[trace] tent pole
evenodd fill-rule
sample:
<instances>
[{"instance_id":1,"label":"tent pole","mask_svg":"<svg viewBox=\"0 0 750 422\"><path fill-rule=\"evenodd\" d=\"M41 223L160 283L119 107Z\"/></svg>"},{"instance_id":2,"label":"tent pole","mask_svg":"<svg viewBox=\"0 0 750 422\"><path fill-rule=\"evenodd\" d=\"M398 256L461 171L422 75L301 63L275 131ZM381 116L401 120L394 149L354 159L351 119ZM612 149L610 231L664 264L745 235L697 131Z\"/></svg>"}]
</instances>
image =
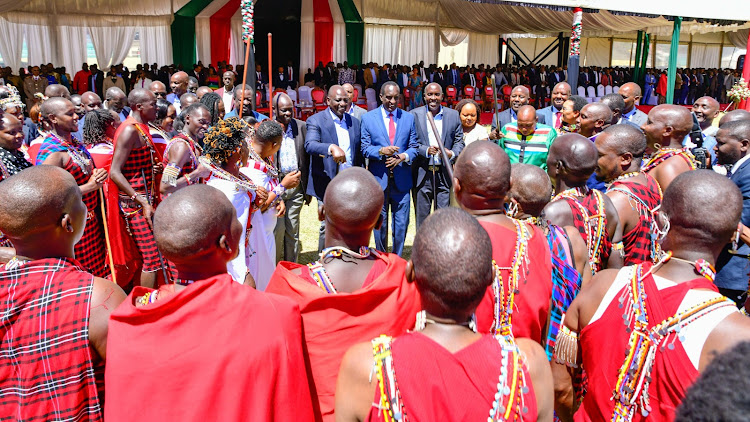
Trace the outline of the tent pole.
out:
<instances>
[{"instance_id":1,"label":"tent pole","mask_svg":"<svg viewBox=\"0 0 750 422\"><path fill-rule=\"evenodd\" d=\"M640 58L642 53L643 31L639 30L637 33L637 38L635 58L633 65L634 70L633 75L633 80L637 82L640 78L641 71L640 64Z\"/></svg>"},{"instance_id":2,"label":"tent pole","mask_svg":"<svg viewBox=\"0 0 750 422\"><path fill-rule=\"evenodd\" d=\"M750 79L750 60L746 58L744 62L742 76L746 82ZM739 108L744 109L750 111L750 101L745 100L740 103ZM748 46L750 46L750 33L748 39Z\"/></svg>"},{"instance_id":3,"label":"tent pole","mask_svg":"<svg viewBox=\"0 0 750 422\"><path fill-rule=\"evenodd\" d=\"M672 37L671 41L669 61L668 63L666 104L673 104L674 94L674 88L676 76L676 68L679 44L680 33L682 18L677 16L674 19L674 24Z\"/></svg>"},{"instance_id":4,"label":"tent pole","mask_svg":"<svg viewBox=\"0 0 750 422\"><path fill-rule=\"evenodd\" d=\"M582 8L576 7L573 11L573 19L570 42L568 64L568 82L571 88L571 93L577 92L577 87L579 71L580 52L580 48L582 32ZM562 44L559 48L562 50Z\"/></svg>"},{"instance_id":5,"label":"tent pole","mask_svg":"<svg viewBox=\"0 0 750 422\"><path fill-rule=\"evenodd\" d=\"M645 74L646 74L645 70L647 66L647 61L649 53L650 43L650 35L646 33L644 37L643 49L641 61L641 70L639 74L639 79L633 81L641 85L642 92L645 92Z\"/></svg>"}]
</instances>

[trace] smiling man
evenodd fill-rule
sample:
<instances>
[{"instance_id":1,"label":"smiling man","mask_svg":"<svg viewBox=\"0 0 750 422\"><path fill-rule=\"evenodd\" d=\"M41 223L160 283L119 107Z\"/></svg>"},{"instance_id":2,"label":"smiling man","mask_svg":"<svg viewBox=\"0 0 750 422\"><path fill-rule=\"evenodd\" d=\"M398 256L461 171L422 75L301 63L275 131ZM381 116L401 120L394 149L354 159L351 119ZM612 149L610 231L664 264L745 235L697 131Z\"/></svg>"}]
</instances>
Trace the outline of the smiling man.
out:
<instances>
[{"instance_id":1,"label":"smiling man","mask_svg":"<svg viewBox=\"0 0 750 422\"><path fill-rule=\"evenodd\" d=\"M181 111L180 104L180 97L184 94L188 92L188 83L189 77L187 73L182 71L179 71L172 75L170 79L170 87L172 92L167 95L166 99L175 106L178 113Z\"/></svg>"},{"instance_id":2,"label":"smiling man","mask_svg":"<svg viewBox=\"0 0 750 422\"><path fill-rule=\"evenodd\" d=\"M432 114L439 135L444 145L448 157L453 163L464 147L463 131L458 111L440 106L443 96L442 87L436 83L431 83L426 86L424 94L426 105L410 111L415 119L415 124L419 145L418 154L413 165L414 179L416 183L413 192L416 211L416 223L417 229L430 213L433 208L437 209L448 207L450 203L450 192L452 184L444 165L437 141L427 116L428 111Z\"/></svg>"},{"instance_id":3,"label":"smiling man","mask_svg":"<svg viewBox=\"0 0 750 422\"><path fill-rule=\"evenodd\" d=\"M537 112L532 106L526 105L518 109L518 121L506 124L502 130L502 138L496 143L503 148L510 158L511 164L522 163L534 165L546 170L547 154L552 143L557 136L556 130L549 126L537 123Z\"/></svg>"},{"instance_id":4,"label":"smiling man","mask_svg":"<svg viewBox=\"0 0 750 422\"><path fill-rule=\"evenodd\" d=\"M713 98L708 96L698 98L694 103L692 110L698 121L704 135L715 137L719 129L717 126L713 126L713 120L719 115L720 103Z\"/></svg>"},{"instance_id":5,"label":"smiling man","mask_svg":"<svg viewBox=\"0 0 750 422\"><path fill-rule=\"evenodd\" d=\"M545 117L541 121L546 122L555 129L559 129L563 122L563 104L570 98L571 92L571 86L566 82L560 82L554 86L551 95L551 105L538 111L536 115Z\"/></svg>"},{"instance_id":6,"label":"smiling man","mask_svg":"<svg viewBox=\"0 0 750 422\"><path fill-rule=\"evenodd\" d=\"M210 113L204 104L196 103L185 108L182 113L185 123L183 129L167 144L164 155L164 169L159 189L161 195L165 197L179 189L194 183L200 182L200 178L208 176L210 172L197 161L200 154L200 145L196 145L202 141L211 121Z\"/></svg>"},{"instance_id":7,"label":"smiling man","mask_svg":"<svg viewBox=\"0 0 750 422\"><path fill-rule=\"evenodd\" d=\"M511 107L497 114L497 118L493 117L493 121L490 134L490 139L495 140L500 139L502 135L500 132L505 125L518 120L517 115L518 111L522 106L529 105L529 100L530 94L528 88L522 85L518 85L513 88L510 98L510 103ZM546 124L545 116L538 116L538 123Z\"/></svg>"}]
</instances>

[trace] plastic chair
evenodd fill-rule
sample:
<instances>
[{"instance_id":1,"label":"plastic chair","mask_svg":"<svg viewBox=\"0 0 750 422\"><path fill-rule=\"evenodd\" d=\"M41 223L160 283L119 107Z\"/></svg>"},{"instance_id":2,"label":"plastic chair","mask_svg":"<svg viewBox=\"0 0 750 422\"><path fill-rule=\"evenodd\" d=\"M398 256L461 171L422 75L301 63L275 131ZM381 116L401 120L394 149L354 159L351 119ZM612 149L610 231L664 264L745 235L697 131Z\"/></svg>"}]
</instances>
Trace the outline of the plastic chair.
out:
<instances>
[{"instance_id":1,"label":"plastic chair","mask_svg":"<svg viewBox=\"0 0 750 422\"><path fill-rule=\"evenodd\" d=\"M486 85L483 90L483 98L482 109L488 111L492 111L492 106L494 101L493 96L494 91L492 85Z\"/></svg>"},{"instance_id":2,"label":"plastic chair","mask_svg":"<svg viewBox=\"0 0 750 422\"><path fill-rule=\"evenodd\" d=\"M289 96L292 101L293 105L293 117L295 117L296 118L299 114L299 107L298 100L297 91L289 87L286 91L287 95Z\"/></svg>"},{"instance_id":3,"label":"plastic chair","mask_svg":"<svg viewBox=\"0 0 750 422\"><path fill-rule=\"evenodd\" d=\"M463 89L463 98L469 98L473 99L475 94L475 89L474 87L470 85L466 85Z\"/></svg>"},{"instance_id":4,"label":"plastic chair","mask_svg":"<svg viewBox=\"0 0 750 422\"><path fill-rule=\"evenodd\" d=\"M355 102L355 103L365 105L366 103L366 99L364 95L362 95L365 91L361 85L359 84L354 84L353 86L356 92L358 92L358 96L356 101Z\"/></svg>"},{"instance_id":5,"label":"plastic chair","mask_svg":"<svg viewBox=\"0 0 750 422\"><path fill-rule=\"evenodd\" d=\"M325 101L326 97L326 93L323 89L315 87L311 92L313 107L316 112L324 110L327 106Z\"/></svg>"},{"instance_id":6,"label":"plastic chair","mask_svg":"<svg viewBox=\"0 0 750 422\"><path fill-rule=\"evenodd\" d=\"M598 84L596 88L596 97L602 98L605 94L605 89L603 85L602 84Z\"/></svg>"},{"instance_id":7,"label":"plastic chair","mask_svg":"<svg viewBox=\"0 0 750 422\"><path fill-rule=\"evenodd\" d=\"M407 110L408 110L411 102L411 99L413 95L413 88L406 86L403 92L403 93L402 97L403 101L402 109Z\"/></svg>"},{"instance_id":8,"label":"plastic chair","mask_svg":"<svg viewBox=\"0 0 750 422\"><path fill-rule=\"evenodd\" d=\"M615 86L612 88L612 92L615 93L619 93L620 88L619 86Z\"/></svg>"},{"instance_id":9,"label":"plastic chair","mask_svg":"<svg viewBox=\"0 0 750 422\"><path fill-rule=\"evenodd\" d=\"M355 88L353 92L353 94L352 103L356 104L359 98L359 90Z\"/></svg>"},{"instance_id":10,"label":"plastic chair","mask_svg":"<svg viewBox=\"0 0 750 422\"><path fill-rule=\"evenodd\" d=\"M378 107L377 102L377 95L375 89L371 88L367 88L365 91L365 94L367 106L367 110L373 110Z\"/></svg>"},{"instance_id":11,"label":"plastic chair","mask_svg":"<svg viewBox=\"0 0 750 422\"><path fill-rule=\"evenodd\" d=\"M577 89L578 95L582 97L586 98L586 88L582 86L578 86Z\"/></svg>"},{"instance_id":12,"label":"plastic chair","mask_svg":"<svg viewBox=\"0 0 750 422\"><path fill-rule=\"evenodd\" d=\"M587 98L589 102L594 102L597 98L595 89L593 86L589 86L588 88L587 86Z\"/></svg>"},{"instance_id":13,"label":"plastic chair","mask_svg":"<svg viewBox=\"0 0 750 422\"><path fill-rule=\"evenodd\" d=\"M446 88L446 97L445 95L447 105L452 107L452 105L456 103L457 97L457 90L455 86L453 85L448 85Z\"/></svg>"},{"instance_id":14,"label":"plastic chair","mask_svg":"<svg viewBox=\"0 0 750 422\"><path fill-rule=\"evenodd\" d=\"M262 106L263 102L263 96L261 92L260 91L256 91L256 111L261 114L268 115L270 112L270 108L266 105L267 106Z\"/></svg>"},{"instance_id":15,"label":"plastic chair","mask_svg":"<svg viewBox=\"0 0 750 422\"><path fill-rule=\"evenodd\" d=\"M612 86L608 85L604 87L604 93L605 95L609 95L609 94L613 93L613 91Z\"/></svg>"},{"instance_id":16,"label":"plastic chair","mask_svg":"<svg viewBox=\"0 0 750 422\"><path fill-rule=\"evenodd\" d=\"M302 103L312 103L312 99L311 92L312 88L305 85L303 85L298 88L299 100Z\"/></svg>"},{"instance_id":17,"label":"plastic chair","mask_svg":"<svg viewBox=\"0 0 750 422\"><path fill-rule=\"evenodd\" d=\"M512 87L507 84L502 87L502 96L504 104L504 108L506 109L509 107L510 101L510 97L512 93Z\"/></svg>"}]
</instances>

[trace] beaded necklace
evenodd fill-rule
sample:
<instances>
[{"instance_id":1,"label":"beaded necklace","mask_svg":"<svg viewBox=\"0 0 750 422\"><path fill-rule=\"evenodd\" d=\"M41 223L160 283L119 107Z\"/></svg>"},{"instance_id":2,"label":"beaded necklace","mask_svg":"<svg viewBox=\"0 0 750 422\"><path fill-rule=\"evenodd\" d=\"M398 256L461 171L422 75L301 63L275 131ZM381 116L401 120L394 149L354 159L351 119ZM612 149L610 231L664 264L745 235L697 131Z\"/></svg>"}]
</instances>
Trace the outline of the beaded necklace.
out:
<instances>
[{"instance_id":1,"label":"beaded necklace","mask_svg":"<svg viewBox=\"0 0 750 422\"><path fill-rule=\"evenodd\" d=\"M637 172L632 172L621 176L614 180L607 188L607 192L620 192L628 197L628 201L632 209L637 211L642 219L646 219L651 222L650 235L650 245L651 261L656 262L661 254L661 248L657 238L657 234L658 228L656 224L655 212L658 207L651 209L647 203L641 198L631 191L629 187L625 186L615 186L616 183L638 174L642 174L648 179L653 177L645 173ZM655 184L659 192L659 198L663 198L661 188L657 182ZM630 174L634 175L627 178L623 177Z\"/></svg>"},{"instance_id":2,"label":"beaded necklace","mask_svg":"<svg viewBox=\"0 0 750 422\"><path fill-rule=\"evenodd\" d=\"M60 143L63 147L67 149L67 152L72 161L78 166L85 175L90 175L93 169L92 160L87 150L75 141L75 137L71 143L59 137L53 132L49 132L48 135Z\"/></svg>"},{"instance_id":3,"label":"beaded necklace","mask_svg":"<svg viewBox=\"0 0 750 422\"><path fill-rule=\"evenodd\" d=\"M5 270L14 270L29 262L31 261L28 259L19 258L18 256L13 256L5 265Z\"/></svg>"},{"instance_id":4,"label":"beaded necklace","mask_svg":"<svg viewBox=\"0 0 750 422\"><path fill-rule=\"evenodd\" d=\"M606 228L605 223L605 210L604 203L601 192L594 190L593 193L595 195L597 203L597 214L590 216L588 210L580 203L579 198L583 198L588 194L588 190L583 188L578 187L565 190L552 198L552 202L561 199L567 199L579 209L585 221L584 228L588 250L589 261L592 274L596 274L596 269L599 262L600 251L601 245ZM597 219L596 228L592 227L592 220Z\"/></svg>"},{"instance_id":5,"label":"beaded necklace","mask_svg":"<svg viewBox=\"0 0 750 422\"><path fill-rule=\"evenodd\" d=\"M324 261L329 262L333 259L340 258L346 262L346 257L362 260L366 259L371 255L381 259L381 252L367 246L361 246L358 253L352 251L344 247L335 246L324 249L320 254L320 260L307 264L313 278L316 282L318 286L329 294L336 294L337 291L335 287L323 265Z\"/></svg>"},{"instance_id":6,"label":"beaded necklace","mask_svg":"<svg viewBox=\"0 0 750 422\"><path fill-rule=\"evenodd\" d=\"M265 164L268 171L272 178L278 179L279 173L278 169L274 165L270 157L266 158L261 158L259 154L255 151L251 144L249 150L250 155L253 160Z\"/></svg>"},{"instance_id":7,"label":"beaded necklace","mask_svg":"<svg viewBox=\"0 0 750 422\"><path fill-rule=\"evenodd\" d=\"M515 254L510 267L500 267L493 259L493 267L495 271L495 279L492 285L495 300L494 307L494 316L491 331L496 337L502 337L509 341L513 342L512 325L512 316L515 306L514 301L515 295L519 293L519 280L522 267L525 275L528 264L528 241L531 236L527 229L526 225L517 220L511 219L516 227L516 237ZM506 292L502 277L501 270L508 270L510 273L508 281L508 291Z\"/></svg>"},{"instance_id":8,"label":"beaded necklace","mask_svg":"<svg viewBox=\"0 0 750 422\"><path fill-rule=\"evenodd\" d=\"M646 164L642 166L641 171L645 173L653 169L663 162L677 155L683 155L688 159L687 161L692 170L696 170L695 159L691 152L686 148L661 148L654 155L650 157Z\"/></svg>"},{"instance_id":9,"label":"beaded necklace","mask_svg":"<svg viewBox=\"0 0 750 422\"><path fill-rule=\"evenodd\" d=\"M609 182L609 186L613 185L618 182L634 177L635 177L642 173L639 171L635 171L631 172L625 173L619 176L610 183Z\"/></svg>"},{"instance_id":10,"label":"beaded necklace","mask_svg":"<svg viewBox=\"0 0 750 422\"><path fill-rule=\"evenodd\" d=\"M632 420L637 408L642 416L647 417L652 409L649 402L649 388L651 380L651 372L657 351L675 350L674 342L676 337L681 343L686 339L680 331L694 321L711 312L727 306L736 306L733 302L722 296L712 298L664 320L649 329L649 317L646 305L646 295L643 280L671 258L672 254L668 251L660 261L643 274L643 264L634 266L629 288L625 288L619 299L619 308L623 309L623 320L629 335L626 357L618 372L618 377L612 398L615 402L611 422L626 422ZM675 258L677 260L694 264L696 271L711 282L715 273L706 260L699 260L694 262ZM671 336L671 342L666 341Z\"/></svg>"}]
</instances>

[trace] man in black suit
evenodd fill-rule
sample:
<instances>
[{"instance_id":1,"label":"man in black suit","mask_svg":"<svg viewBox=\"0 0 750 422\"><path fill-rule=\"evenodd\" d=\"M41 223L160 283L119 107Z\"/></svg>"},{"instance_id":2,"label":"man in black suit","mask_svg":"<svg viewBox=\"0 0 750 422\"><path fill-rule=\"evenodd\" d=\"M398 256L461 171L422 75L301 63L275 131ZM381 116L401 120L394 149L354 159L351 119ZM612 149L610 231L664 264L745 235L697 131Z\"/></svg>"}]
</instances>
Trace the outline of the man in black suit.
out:
<instances>
[{"instance_id":1,"label":"man in black suit","mask_svg":"<svg viewBox=\"0 0 750 422\"><path fill-rule=\"evenodd\" d=\"M206 84L206 76L204 72L203 71L203 66L199 63L194 66L193 75L189 75L195 78L196 78L197 82L198 82L198 86L205 86Z\"/></svg>"},{"instance_id":2,"label":"man in black suit","mask_svg":"<svg viewBox=\"0 0 750 422\"><path fill-rule=\"evenodd\" d=\"M97 64L92 64L90 67L91 76L89 76L89 89L94 92L100 97L103 97L103 89L104 73L100 70L98 68Z\"/></svg>"},{"instance_id":3,"label":"man in black suit","mask_svg":"<svg viewBox=\"0 0 750 422\"><path fill-rule=\"evenodd\" d=\"M524 85L518 85L512 89L510 100L511 107L497 114L497 118L493 118L490 135L490 140L495 140L501 138L500 131L506 124L517 121L517 111L523 106L529 104L529 91ZM545 124L545 119L543 115L537 114L537 123Z\"/></svg>"},{"instance_id":4,"label":"man in black suit","mask_svg":"<svg viewBox=\"0 0 750 422\"><path fill-rule=\"evenodd\" d=\"M579 74L578 85L583 87L585 88L591 85L590 77L589 74L588 69L584 67Z\"/></svg>"},{"instance_id":5,"label":"man in black suit","mask_svg":"<svg viewBox=\"0 0 750 422\"><path fill-rule=\"evenodd\" d=\"M306 122L293 118L294 103L287 94L281 93L274 98L274 119L284 127L282 144L276 156L279 172L279 178L283 179L284 175L300 170L300 183L297 187L288 190L281 195L286 207L286 214L278 219L275 229L276 245L276 262L282 261L297 262L301 244L299 239L301 210L303 205L310 203L311 197L305 194L309 175L309 156L305 150Z\"/></svg>"},{"instance_id":6,"label":"man in black suit","mask_svg":"<svg viewBox=\"0 0 750 422\"><path fill-rule=\"evenodd\" d=\"M274 74L273 83L273 88L276 89L278 88L285 89L289 86L290 82L287 75L284 70L285 67L279 66L276 73Z\"/></svg>"},{"instance_id":7,"label":"man in black suit","mask_svg":"<svg viewBox=\"0 0 750 422\"><path fill-rule=\"evenodd\" d=\"M312 116L306 121L307 131L305 142L305 150L310 157L310 165L306 193L318 199L319 217L326 188L330 182L340 171L353 166L363 166L364 161L360 146L360 121L346 112L349 107L349 98L343 87L338 85L334 85L329 89L327 100L328 108ZM321 221L319 244L319 251L324 247L325 235L325 221Z\"/></svg>"},{"instance_id":8,"label":"man in black suit","mask_svg":"<svg viewBox=\"0 0 750 422\"><path fill-rule=\"evenodd\" d=\"M262 71L262 67L260 64L256 64L256 92L260 92L264 99L266 99L266 86L268 82L268 75Z\"/></svg>"},{"instance_id":9,"label":"man in black suit","mask_svg":"<svg viewBox=\"0 0 750 422\"><path fill-rule=\"evenodd\" d=\"M321 60L319 62L314 72L315 81L315 85L322 88L324 85L325 81L325 77L326 71Z\"/></svg>"},{"instance_id":10,"label":"man in black suit","mask_svg":"<svg viewBox=\"0 0 750 422\"><path fill-rule=\"evenodd\" d=\"M449 70L447 71L446 80L447 85L452 85L456 87L460 91L462 87L460 73L455 63L452 63Z\"/></svg>"},{"instance_id":11,"label":"man in black suit","mask_svg":"<svg viewBox=\"0 0 750 422\"><path fill-rule=\"evenodd\" d=\"M292 60L288 60L287 65L284 69L285 78L287 81L287 85L292 87L296 87L298 85L299 79L298 73L294 67Z\"/></svg>"},{"instance_id":12,"label":"man in black suit","mask_svg":"<svg viewBox=\"0 0 750 422\"><path fill-rule=\"evenodd\" d=\"M444 208L450 206L450 192L453 186L442 159L438 144L428 120L427 115L428 110L432 114L449 158L452 164L464 147L463 131L458 112L452 109L440 106L443 96L442 87L436 83L431 83L426 86L424 95L426 105L410 111L414 116L417 135L419 144L418 154L412 165L412 169L414 181L412 194L415 205L416 223L417 229L431 212L434 202L438 208Z\"/></svg>"}]
</instances>

